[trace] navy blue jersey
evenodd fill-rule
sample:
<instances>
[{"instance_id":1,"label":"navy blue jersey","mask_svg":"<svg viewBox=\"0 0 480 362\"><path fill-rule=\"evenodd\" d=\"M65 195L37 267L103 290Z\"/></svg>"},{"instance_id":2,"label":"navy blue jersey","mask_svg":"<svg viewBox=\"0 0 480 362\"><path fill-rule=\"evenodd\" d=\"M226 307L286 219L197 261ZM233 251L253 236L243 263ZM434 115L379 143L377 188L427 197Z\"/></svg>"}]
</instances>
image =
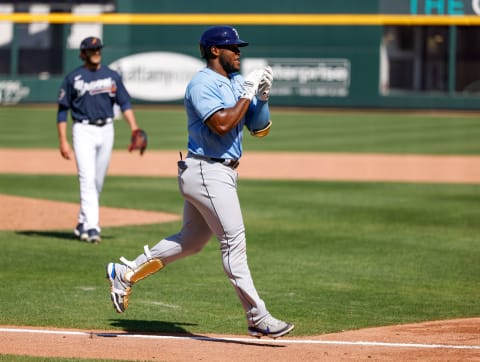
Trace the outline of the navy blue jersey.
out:
<instances>
[{"instance_id":1,"label":"navy blue jersey","mask_svg":"<svg viewBox=\"0 0 480 362\"><path fill-rule=\"evenodd\" d=\"M64 79L60 89L58 100L59 108L57 116L57 122L66 122L69 108L70 109L73 120L93 120L110 118L114 118L113 106L116 102L119 105L122 111L131 108L130 97L124 86L119 74L106 66L102 64L98 70L90 70L82 66L77 68L68 74Z\"/></svg>"}]
</instances>

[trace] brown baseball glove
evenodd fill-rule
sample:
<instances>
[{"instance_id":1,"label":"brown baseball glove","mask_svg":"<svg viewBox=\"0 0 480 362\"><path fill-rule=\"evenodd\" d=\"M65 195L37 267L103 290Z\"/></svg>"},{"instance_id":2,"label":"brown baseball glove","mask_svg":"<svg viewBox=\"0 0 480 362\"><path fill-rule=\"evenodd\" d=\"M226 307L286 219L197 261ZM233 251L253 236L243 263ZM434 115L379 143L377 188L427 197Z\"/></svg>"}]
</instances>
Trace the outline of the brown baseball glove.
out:
<instances>
[{"instance_id":1,"label":"brown baseball glove","mask_svg":"<svg viewBox=\"0 0 480 362\"><path fill-rule=\"evenodd\" d=\"M131 138L131 142L128 148L128 151L131 152L134 150L138 150L140 151L140 155L144 155L143 154L146 149L148 144L147 135L145 131L141 129L136 129L136 130L132 132Z\"/></svg>"}]
</instances>

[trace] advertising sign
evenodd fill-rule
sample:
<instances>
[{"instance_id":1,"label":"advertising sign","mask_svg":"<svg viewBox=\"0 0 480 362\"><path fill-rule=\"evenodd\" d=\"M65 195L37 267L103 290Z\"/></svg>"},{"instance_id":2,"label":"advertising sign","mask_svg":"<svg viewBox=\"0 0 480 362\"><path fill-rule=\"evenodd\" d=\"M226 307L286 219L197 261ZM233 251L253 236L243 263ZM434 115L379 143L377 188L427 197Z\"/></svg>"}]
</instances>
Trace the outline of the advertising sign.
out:
<instances>
[{"instance_id":1,"label":"advertising sign","mask_svg":"<svg viewBox=\"0 0 480 362\"><path fill-rule=\"evenodd\" d=\"M399 14L422 15L480 15L480 0L404 0L400 1L396 0L381 0L380 5L380 13L389 14Z\"/></svg>"},{"instance_id":2,"label":"advertising sign","mask_svg":"<svg viewBox=\"0 0 480 362\"><path fill-rule=\"evenodd\" d=\"M165 52L147 52L132 55L119 59L109 65L113 69L120 73L124 82L125 86L132 97L140 100L151 101L170 101L183 99L185 90L188 83L193 76L198 70L202 69L205 65L202 61L196 58L179 53Z\"/></svg>"},{"instance_id":3,"label":"advertising sign","mask_svg":"<svg viewBox=\"0 0 480 362\"><path fill-rule=\"evenodd\" d=\"M30 92L30 88L23 85L21 81L16 81L10 80L8 81L0 81L0 104L8 105L15 104L19 103L22 99L27 97Z\"/></svg>"},{"instance_id":4,"label":"advertising sign","mask_svg":"<svg viewBox=\"0 0 480 362\"><path fill-rule=\"evenodd\" d=\"M242 61L242 73L246 74L255 68L266 66L267 64L272 67L274 76L274 87L272 88L271 95L279 96L322 97L347 97L349 93L351 74L351 68L349 59L300 58L247 58Z\"/></svg>"}]
</instances>

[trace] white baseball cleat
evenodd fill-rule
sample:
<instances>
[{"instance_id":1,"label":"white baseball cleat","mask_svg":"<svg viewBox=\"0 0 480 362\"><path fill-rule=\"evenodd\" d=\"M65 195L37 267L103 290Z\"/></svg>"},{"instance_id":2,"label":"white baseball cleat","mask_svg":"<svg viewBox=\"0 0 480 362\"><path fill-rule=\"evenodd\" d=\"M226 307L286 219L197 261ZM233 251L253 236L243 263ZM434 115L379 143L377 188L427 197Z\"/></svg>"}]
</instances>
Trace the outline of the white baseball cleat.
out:
<instances>
[{"instance_id":1,"label":"white baseball cleat","mask_svg":"<svg viewBox=\"0 0 480 362\"><path fill-rule=\"evenodd\" d=\"M106 277L109 281L111 287L111 291L110 295L113 306L117 313L123 313L127 309L128 305L128 298L131 292L131 283L127 282L122 278L123 274L127 271L127 267L123 265L114 263L108 263L106 267Z\"/></svg>"},{"instance_id":2,"label":"white baseball cleat","mask_svg":"<svg viewBox=\"0 0 480 362\"><path fill-rule=\"evenodd\" d=\"M256 325L248 328L248 333L252 336L259 338L263 336L267 336L273 338L277 338L286 335L294 329L294 325L277 319L269 315Z\"/></svg>"}]
</instances>

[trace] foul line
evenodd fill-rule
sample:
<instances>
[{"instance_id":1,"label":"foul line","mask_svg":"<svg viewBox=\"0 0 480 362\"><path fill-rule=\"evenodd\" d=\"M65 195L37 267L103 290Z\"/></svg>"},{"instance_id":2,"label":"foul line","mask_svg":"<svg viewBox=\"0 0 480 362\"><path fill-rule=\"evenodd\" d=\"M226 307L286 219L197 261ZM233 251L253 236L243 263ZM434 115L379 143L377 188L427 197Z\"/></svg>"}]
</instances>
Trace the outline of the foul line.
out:
<instances>
[{"instance_id":1,"label":"foul line","mask_svg":"<svg viewBox=\"0 0 480 362\"><path fill-rule=\"evenodd\" d=\"M91 338L98 337L142 338L145 339L161 339L165 340L169 339L176 340L194 340L220 342L222 341L229 342L238 342L263 343L270 344L274 343L287 344L313 344L336 345L364 346L379 347L414 348L435 349L452 349L475 350L480 350L480 346L437 344L407 343L372 342L362 341L347 341L295 339L297 340L287 339L272 339L268 338L262 339L244 338L222 337L190 336L167 336L127 333L104 332L89 332L73 331L51 330L23 329L18 329L0 328L0 332L25 333L50 334L57 335L67 335L86 336Z\"/></svg>"}]
</instances>

